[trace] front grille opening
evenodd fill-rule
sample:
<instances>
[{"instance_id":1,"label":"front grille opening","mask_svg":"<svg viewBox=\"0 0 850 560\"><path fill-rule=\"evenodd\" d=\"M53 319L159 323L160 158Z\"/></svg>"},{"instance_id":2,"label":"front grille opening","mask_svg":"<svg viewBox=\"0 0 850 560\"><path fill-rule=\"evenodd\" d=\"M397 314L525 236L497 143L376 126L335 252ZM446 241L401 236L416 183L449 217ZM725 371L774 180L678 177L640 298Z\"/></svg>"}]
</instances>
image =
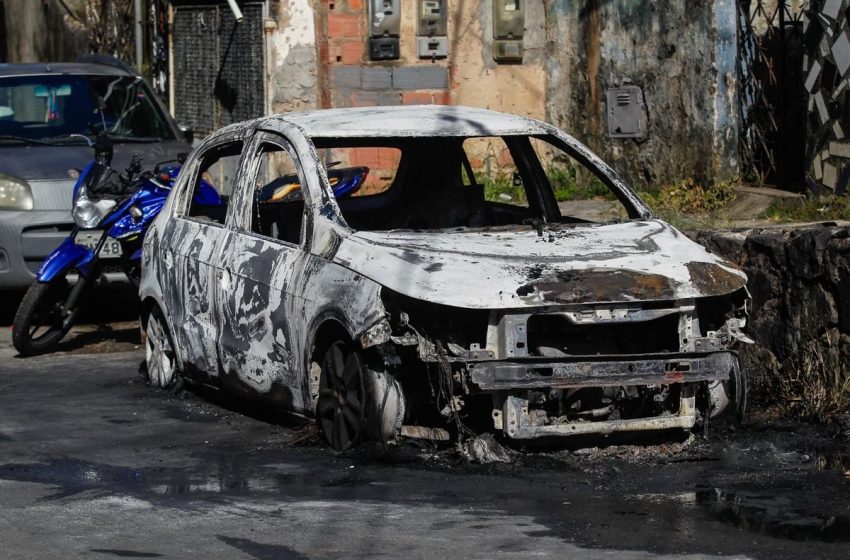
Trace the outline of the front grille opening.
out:
<instances>
[{"instance_id":1,"label":"front grille opening","mask_svg":"<svg viewBox=\"0 0 850 560\"><path fill-rule=\"evenodd\" d=\"M589 387L590 388L529 391L526 396L529 403L529 417L532 424L540 426L580 422L593 422L650 418L666 415L678 415L680 407L681 398L693 393L684 392L686 386L682 384L670 384L672 385Z\"/></svg>"},{"instance_id":2,"label":"front grille opening","mask_svg":"<svg viewBox=\"0 0 850 560\"><path fill-rule=\"evenodd\" d=\"M678 315L673 314L649 321L584 325L574 325L567 318L557 315L536 315L529 318L527 335L529 355L551 357L558 354L571 355L604 355L679 352Z\"/></svg>"}]
</instances>

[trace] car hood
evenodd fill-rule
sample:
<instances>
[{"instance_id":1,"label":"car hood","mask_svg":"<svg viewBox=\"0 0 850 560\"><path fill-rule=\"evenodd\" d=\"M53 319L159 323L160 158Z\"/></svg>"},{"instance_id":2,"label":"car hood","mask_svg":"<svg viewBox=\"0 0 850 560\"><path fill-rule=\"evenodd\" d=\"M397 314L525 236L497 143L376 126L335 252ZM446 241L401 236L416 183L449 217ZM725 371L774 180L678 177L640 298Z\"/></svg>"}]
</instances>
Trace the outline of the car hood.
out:
<instances>
[{"instance_id":1,"label":"car hood","mask_svg":"<svg viewBox=\"0 0 850 560\"><path fill-rule=\"evenodd\" d=\"M450 306L480 309L534 307L552 305L686 299L721 295L733 292L746 284L746 276L739 269L696 244L670 225L658 220L573 227L556 225L543 227L542 234L533 228L519 227L483 230L356 232L341 241L333 260L394 291L413 298Z\"/></svg>"},{"instance_id":2,"label":"car hood","mask_svg":"<svg viewBox=\"0 0 850 560\"><path fill-rule=\"evenodd\" d=\"M29 181L68 179L67 171L71 168L82 169L94 158L94 149L85 145L54 145L50 146L32 145L14 145L2 144L0 148L0 173L17 177ZM192 149L187 143L174 140L147 143L115 143L112 166L116 170L123 171L129 163L133 155L137 154L143 157L142 164L146 169L161 161L175 159L180 152L188 152Z\"/></svg>"}]
</instances>

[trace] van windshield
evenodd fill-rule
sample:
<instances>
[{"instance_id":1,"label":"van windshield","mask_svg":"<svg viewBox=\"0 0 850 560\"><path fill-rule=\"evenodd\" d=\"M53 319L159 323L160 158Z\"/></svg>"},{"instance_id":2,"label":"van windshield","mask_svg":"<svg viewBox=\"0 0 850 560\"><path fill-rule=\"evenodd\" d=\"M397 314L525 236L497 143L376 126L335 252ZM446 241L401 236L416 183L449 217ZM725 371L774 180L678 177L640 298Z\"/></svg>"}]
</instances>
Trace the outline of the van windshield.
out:
<instances>
[{"instance_id":1,"label":"van windshield","mask_svg":"<svg viewBox=\"0 0 850 560\"><path fill-rule=\"evenodd\" d=\"M92 135L104 130L115 140L135 141L173 139L174 135L165 118L142 79L131 76L40 75L7 77L0 78L0 137L27 139L50 142L68 138L75 134ZM103 112L97 111L98 99L102 100Z\"/></svg>"}]
</instances>

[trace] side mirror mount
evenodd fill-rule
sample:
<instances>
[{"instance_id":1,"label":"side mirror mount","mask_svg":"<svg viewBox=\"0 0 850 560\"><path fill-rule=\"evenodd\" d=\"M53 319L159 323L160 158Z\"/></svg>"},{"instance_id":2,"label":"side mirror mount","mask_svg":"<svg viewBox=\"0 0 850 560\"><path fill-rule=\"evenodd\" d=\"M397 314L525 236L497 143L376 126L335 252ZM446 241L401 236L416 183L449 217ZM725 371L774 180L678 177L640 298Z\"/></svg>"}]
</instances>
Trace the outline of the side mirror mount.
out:
<instances>
[{"instance_id":1,"label":"side mirror mount","mask_svg":"<svg viewBox=\"0 0 850 560\"><path fill-rule=\"evenodd\" d=\"M191 127L186 125L178 124L177 127L183 136L186 142L190 144L194 141L194 132Z\"/></svg>"}]
</instances>

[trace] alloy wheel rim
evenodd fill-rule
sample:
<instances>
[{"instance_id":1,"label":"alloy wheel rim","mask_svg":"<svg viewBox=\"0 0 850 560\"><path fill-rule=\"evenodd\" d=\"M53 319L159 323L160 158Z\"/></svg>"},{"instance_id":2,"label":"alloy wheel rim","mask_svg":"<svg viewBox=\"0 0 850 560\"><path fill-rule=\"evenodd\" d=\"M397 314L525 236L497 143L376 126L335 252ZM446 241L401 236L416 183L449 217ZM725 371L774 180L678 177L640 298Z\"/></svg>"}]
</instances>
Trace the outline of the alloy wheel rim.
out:
<instances>
[{"instance_id":1,"label":"alloy wheel rim","mask_svg":"<svg viewBox=\"0 0 850 560\"><path fill-rule=\"evenodd\" d=\"M359 439L364 426L364 393L362 369L362 363L357 352L347 350L342 342L335 342L327 352L323 360L319 394L317 405L317 416L326 439L335 451L344 451L353 447Z\"/></svg>"},{"instance_id":2,"label":"alloy wheel rim","mask_svg":"<svg viewBox=\"0 0 850 560\"><path fill-rule=\"evenodd\" d=\"M151 383L161 387L167 387L174 375L174 354L170 342L157 318L152 316L149 321L147 331L146 358L148 373L148 378Z\"/></svg>"}]
</instances>

